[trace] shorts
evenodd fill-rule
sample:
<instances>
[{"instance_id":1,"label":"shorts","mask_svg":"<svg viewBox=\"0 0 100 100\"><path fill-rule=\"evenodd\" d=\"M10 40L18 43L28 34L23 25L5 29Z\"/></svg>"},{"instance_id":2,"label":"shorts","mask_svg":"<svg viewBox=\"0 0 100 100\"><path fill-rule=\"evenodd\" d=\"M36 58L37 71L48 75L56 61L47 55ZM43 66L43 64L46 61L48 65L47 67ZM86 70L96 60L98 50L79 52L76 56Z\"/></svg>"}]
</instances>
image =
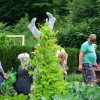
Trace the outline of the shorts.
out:
<instances>
[{"instance_id":1,"label":"shorts","mask_svg":"<svg viewBox=\"0 0 100 100\"><path fill-rule=\"evenodd\" d=\"M91 64L85 63L87 64L83 64L83 74L84 82L87 84L93 84L96 76L92 66Z\"/></svg>"}]
</instances>

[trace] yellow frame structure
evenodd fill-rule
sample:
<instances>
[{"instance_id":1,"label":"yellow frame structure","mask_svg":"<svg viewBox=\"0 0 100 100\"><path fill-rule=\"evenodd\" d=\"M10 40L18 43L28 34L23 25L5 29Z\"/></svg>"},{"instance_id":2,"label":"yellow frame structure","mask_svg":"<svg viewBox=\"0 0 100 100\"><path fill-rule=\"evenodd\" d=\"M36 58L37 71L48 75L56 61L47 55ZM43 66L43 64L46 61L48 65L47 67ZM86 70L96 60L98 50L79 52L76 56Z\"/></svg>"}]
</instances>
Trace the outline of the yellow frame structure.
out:
<instances>
[{"instance_id":1,"label":"yellow frame structure","mask_svg":"<svg viewBox=\"0 0 100 100\"><path fill-rule=\"evenodd\" d=\"M21 38L22 38L22 46L26 45L25 44L25 35L7 35L7 37L16 38L16 37Z\"/></svg>"}]
</instances>

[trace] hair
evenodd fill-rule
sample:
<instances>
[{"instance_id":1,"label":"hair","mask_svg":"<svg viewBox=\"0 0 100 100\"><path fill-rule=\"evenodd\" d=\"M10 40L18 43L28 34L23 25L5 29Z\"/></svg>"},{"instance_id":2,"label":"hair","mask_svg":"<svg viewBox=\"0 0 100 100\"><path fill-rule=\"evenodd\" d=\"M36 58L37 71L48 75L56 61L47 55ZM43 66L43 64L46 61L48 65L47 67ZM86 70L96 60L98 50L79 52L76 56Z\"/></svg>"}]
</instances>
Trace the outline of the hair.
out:
<instances>
[{"instance_id":1,"label":"hair","mask_svg":"<svg viewBox=\"0 0 100 100\"><path fill-rule=\"evenodd\" d=\"M59 61L61 64L63 60L64 61L65 60L66 62L68 58L68 54L65 52L61 51L58 55Z\"/></svg>"},{"instance_id":2,"label":"hair","mask_svg":"<svg viewBox=\"0 0 100 100\"><path fill-rule=\"evenodd\" d=\"M23 53L18 55L18 59L19 59L21 63L25 63L30 61L27 59L31 57L30 56L28 53Z\"/></svg>"},{"instance_id":3,"label":"hair","mask_svg":"<svg viewBox=\"0 0 100 100\"><path fill-rule=\"evenodd\" d=\"M96 40L96 34L90 34L88 39L91 40Z\"/></svg>"}]
</instances>

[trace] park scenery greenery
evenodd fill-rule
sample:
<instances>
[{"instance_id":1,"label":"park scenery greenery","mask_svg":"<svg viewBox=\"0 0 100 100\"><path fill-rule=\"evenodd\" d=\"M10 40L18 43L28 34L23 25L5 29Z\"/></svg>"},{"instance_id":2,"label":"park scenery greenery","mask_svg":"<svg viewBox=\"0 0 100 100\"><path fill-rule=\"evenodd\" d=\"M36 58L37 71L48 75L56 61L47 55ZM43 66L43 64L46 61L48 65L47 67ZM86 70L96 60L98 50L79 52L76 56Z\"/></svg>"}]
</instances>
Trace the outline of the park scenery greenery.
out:
<instances>
[{"instance_id":1,"label":"park scenery greenery","mask_svg":"<svg viewBox=\"0 0 100 100\"><path fill-rule=\"evenodd\" d=\"M67 92L68 91L66 83L63 78L63 76L60 65L59 66L58 60L56 56L57 48L55 46L55 40L56 42L54 35L55 33L50 30L48 26L49 25L46 25L42 26L40 30L41 32L41 36L38 40L38 44L39 43L35 48L35 50L33 56L34 56L32 60L32 65L37 67L35 68L36 72L34 73L36 73L34 81L34 94L36 95L37 99L37 100L41 98L42 96L48 100L53 98L55 94L65 95Z\"/></svg>"},{"instance_id":2,"label":"park scenery greenery","mask_svg":"<svg viewBox=\"0 0 100 100\"><path fill-rule=\"evenodd\" d=\"M8 78L8 80L4 81L3 82L0 87L0 100L27 100L28 96L22 94L18 96L14 88L14 84L16 80L16 74L17 74L16 70L19 64L19 62L17 58L18 54L25 52L29 53L31 56L31 64L34 68L34 73L30 72L28 73L33 75L33 77L34 81L33 81L31 93L29 95L30 100L99 100L100 96L99 94L100 90L100 87L96 84L92 87L88 86L83 83L83 77L81 73L79 73L77 69L78 65L78 60L79 50L82 43L88 39L86 38L90 35L88 34L94 33L97 35L97 39L96 43L98 46L97 50L100 51L100 38L100 4L100 0L17 0L19 1L11 0L0 0L0 55L0 59L5 72ZM58 40L60 46L62 46L68 54L68 68L67 70L68 74L64 81L63 77L62 72L60 68L56 54L57 49L54 44L56 39L57 40ZM39 29L41 33L41 37L38 39L33 38L33 37L28 27L30 20L35 17L37 18L36 25L38 29ZM44 24L47 16L46 17L46 12L51 12L56 18L56 20L55 25L53 31L50 30L47 24ZM25 37L25 44L26 45L22 46L21 39L17 38L8 38L7 35L24 35Z\"/></svg>"},{"instance_id":3,"label":"park scenery greenery","mask_svg":"<svg viewBox=\"0 0 100 100\"><path fill-rule=\"evenodd\" d=\"M99 93L100 89L98 85L95 84L95 86L91 87L84 84L83 83L83 79L81 74L76 74L74 73L67 76L65 80L63 79L63 75L59 64L56 55L57 49L54 44L56 39L55 34L54 32L50 30L47 24L44 25L40 27L42 28L40 29L41 33L41 37L37 40L38 42L38 43L34 48L34 52L31 52L31 56L32 56L31 60L31 64L35 69L33 75L34 81L32 85L33 89L34 89L29 95L30 100L98 100L100 97ZM1 86L1 91L0 100L6 100L4 99L11 100L25 100L28 98L27 96L22 94L18 95L14 89L14 84L16 80L16 71L13 71L13 68L12 71L9 71L7 72L8 80L3 82ZM33 73L29 71L29 75ZM70 50L70 48L69 48L66 50Z\"/></svg>"}]
</instances>

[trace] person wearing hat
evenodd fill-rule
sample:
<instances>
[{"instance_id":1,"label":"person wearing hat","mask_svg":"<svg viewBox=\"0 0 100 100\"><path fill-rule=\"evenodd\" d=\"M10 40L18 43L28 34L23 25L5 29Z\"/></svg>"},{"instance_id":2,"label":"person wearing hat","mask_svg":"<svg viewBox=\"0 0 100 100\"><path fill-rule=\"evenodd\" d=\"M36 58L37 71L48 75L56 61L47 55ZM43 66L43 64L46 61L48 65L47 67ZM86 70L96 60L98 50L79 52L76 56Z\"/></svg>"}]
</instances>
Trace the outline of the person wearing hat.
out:
<instances>
[{"instance_id":1,"label":"person wearing hat","mask_svg":"<svg viewBox=\"0 0 100 100\"><path fill-rule=\"evenodd\" d=\"M17 92L17 94L19 94L23 93L24 95L28 95L30 92L31 85L33 81L33 79L28 73L29 70L33 70L31 66L30 65L29 61L30 55L27 53L23 53L18 55L18 59L20 60L20 64L18 68L17 74L17 78L15 84L15 89Z\"/></svg>"},{"instance_id":2,"label":"person wearing hat","mask_svg":"<svg viewBox=\"0 0 100 100\"><path fill-rule=\"evenodd\" d=\"M92 86L94 82L95 77L95 73L93 69L93 66L96 66L96 55L95 50L93 44L96 39L96 35L94 34L90 34L90 35L87 41L82 44L81 47L79 55L79 65L78 70L83 72L84 83L89 85Z\"/></svg>"}]
</instances>

